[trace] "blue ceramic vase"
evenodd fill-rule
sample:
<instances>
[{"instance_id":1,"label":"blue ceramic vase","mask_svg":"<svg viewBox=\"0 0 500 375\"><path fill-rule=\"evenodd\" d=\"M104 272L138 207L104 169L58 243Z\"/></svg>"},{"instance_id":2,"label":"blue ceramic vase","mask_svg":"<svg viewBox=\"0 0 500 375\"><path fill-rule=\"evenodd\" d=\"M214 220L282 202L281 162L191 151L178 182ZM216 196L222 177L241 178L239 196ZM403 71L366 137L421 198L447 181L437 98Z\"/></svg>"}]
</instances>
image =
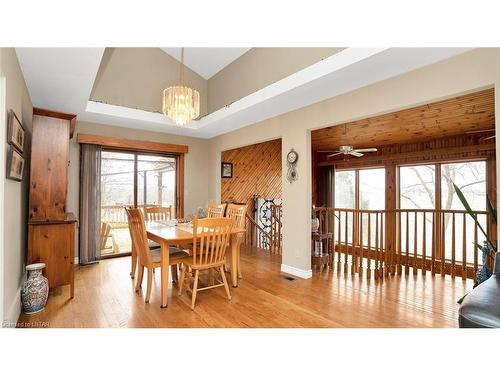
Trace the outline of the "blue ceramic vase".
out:
<instances>
[{"instance_id":1,"label":"blue ceramic vase","mask_svg":"<svg viewBox=\"0 0 500 375\"><path fill-rule=\"evenodd\" d=\"M26 266L26 269L29 273L27 280L24 283L21 293L21 297L23 312L26 314L34 314L43 310L47 301L49 289L48 280L42 275L42 271L45 267L45 263L37 263Z\"/></svg>"}]
</instances>

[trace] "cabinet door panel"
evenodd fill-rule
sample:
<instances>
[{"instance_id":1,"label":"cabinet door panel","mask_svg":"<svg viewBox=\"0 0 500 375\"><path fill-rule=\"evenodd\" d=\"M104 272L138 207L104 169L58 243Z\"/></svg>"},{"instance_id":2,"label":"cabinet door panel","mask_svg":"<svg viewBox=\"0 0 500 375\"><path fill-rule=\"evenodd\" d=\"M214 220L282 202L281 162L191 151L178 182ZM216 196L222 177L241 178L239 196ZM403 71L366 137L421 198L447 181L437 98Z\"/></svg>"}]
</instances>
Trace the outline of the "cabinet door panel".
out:
<instances>
[{"instance_id":1,"label":"cabinet door panel","mask_svg":"<svg viewBox=\"0 0 500 375\"><path fill-rule=\"evenodd\" d=\"M29 214L29 220L53 220L64 219L66 212L67 184L67 174L69 155L69 137L70 121L46 116L33 115L33 130L31 164Z\"/></svg>"},{"instance_id":2,"label":"cabinet door panel","mask_svg":"<svg viewBox=\"0 0 500 375\"><path fill-rule=\"evenodd\" d=\"M29 258L28 263L41 262L47 264L43 274L48 278L50 287L56 287L70 283L73 270L74 254L74 224L56 224L52 225L31 225Z\"/></svg>"}]
</instances>

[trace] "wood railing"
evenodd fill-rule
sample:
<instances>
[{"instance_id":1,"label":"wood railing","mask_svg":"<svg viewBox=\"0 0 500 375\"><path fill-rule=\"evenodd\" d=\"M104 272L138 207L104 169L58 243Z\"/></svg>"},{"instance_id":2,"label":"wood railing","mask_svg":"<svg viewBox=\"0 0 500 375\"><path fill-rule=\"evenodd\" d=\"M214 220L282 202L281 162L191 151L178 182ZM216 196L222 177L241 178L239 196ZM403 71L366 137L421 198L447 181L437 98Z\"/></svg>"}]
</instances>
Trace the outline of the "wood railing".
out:
<instances>
[{"instance_id":1,"label":"wood railing","mask_svg":"<svg viewBox=\"0 0 500 375\"><path fill-rule=\"evenodd\" d=\"M330 266L338 272L349 272L363 274L370 278L372 274L377 278L398 274L408 275L411 269L414 275L420 269L423 275L427 273L456 276L475 279L476 272L482 264L482 255L475 243L482 244L485 239L477 224L464 210L453 210L400 209L394 210L364 210L329 208L317 208L316 213L320 221L319 234L332 233L332 242L330 258ZM488 221L488 213L484 211L474 211L483 228L494 231Z\"/></svg>"},{"instance_id":2,"label":"wood railing","mask_svg":"<svg viewBox=\"0 0 500 375\"><path fill-rule=\"evenodd\" d=\"M101 222L104 222L108 224L113 228L124 228L128 227L128 222L125 210L123 205L102 205L101 208ZM159 205L139 205L136 207L141 208L152 207L156 207Z\"/></svg>"},{"instance_id":3,"label":"wood railing","mask_svg":"<svg viewBox=\"0 0 500 375\"><path fill-rule=\"evenodd\" d=\"M259 247L269 251L271 251L272 247L272 243L271 234L265 231L262 227L258 225L254 218L247 213L245 225L246 229L245 239L244 243L251 246L255 247Z\"/></svg>"},{"instance_id":4,"label":"wood railing","mask_svg":"<svg viewBox=\"0 0 500 375\"><path fill-rule=\"evenodd\" d=\"M271 208L271 252L277 254L282 254L282 205L272 205Z\"/></svg>"}]
</instances>

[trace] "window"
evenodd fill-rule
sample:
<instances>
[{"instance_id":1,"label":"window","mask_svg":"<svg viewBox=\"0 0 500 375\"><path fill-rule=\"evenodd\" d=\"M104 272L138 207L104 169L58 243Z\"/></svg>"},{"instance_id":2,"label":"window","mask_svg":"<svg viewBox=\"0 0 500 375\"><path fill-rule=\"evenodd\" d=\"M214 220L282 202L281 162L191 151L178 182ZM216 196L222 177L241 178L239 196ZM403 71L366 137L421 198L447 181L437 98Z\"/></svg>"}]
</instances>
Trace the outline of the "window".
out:
<instances>
[{"instance_id":1,"label":"window","mask_svg":"<svg viewBox=\"0 0 500 375\"><path fill-rule=\"evenodd\" d=\"M443 164L441 166L441 203L442 209L452 209L463 210L464 208L454 191L453 182L460 188L473 210L483 211L486 210L486 161L476 161L474 162L466 162Z\"/></svg>"},{"instance_id":2,"label":"window","mask_svg":"<svg viewBox=\"0 0 500 375\"><path fill-rule=\"evenodd\" d=\"M335 208L371 210L383 210L385 207L385 168L371 168L369 169L341 170L335 172ZM348 212L347 219L348 228L353 228L353 221L356 221L358 227L362 216L363 233L358 233L356 243L360 241L360 235L362 235L364 244L368 245L368 214L361 215L358 213ZM375 216L370 217L371 222L371 243L375 244ZM341 220L341 233L345 233L345 220ZM348 243L352 243L352 230L348 230ZM345 218L346 213L340 213Z\"/></svg>"},{"instance_id":3,"label":"window","mask_svg":"<svg viewBox=\"0 0 500 375\"><path fill-rule=\"evenodd\" d=\"M104 241L104 248L100 250L102 256L121 254L128 254L131 250L131 241L124 206L135 206L143 209L152 206L172 207L172 216L176 217L177 199L176 181L177 177L177 156L156 155L133 152L103 150L101 154L101 223L108 225L108 230L100 232L106 237Z\"/></svg>"},{"instance_id":4,"label":"window","mask_svg":"<svg viewBox=\"0 0 500 375\"><path fill-rule=\"evenodd\" d=\"M486 184L486 161L474 161L472 162L465 162L441 164L441 206L443 210L465 210L462 204L457 196L453 186L453 182L459 187L473 210L478 211L485 211L487 191ZM451 259L452 255L452 250L450 245L453 239L453 216L455 216L455 243L462 245L464 215L458 214L444 213L443 222L445 234L445 255L446 259ZM474 233L473 219L466 215L465 229L467 262L472 263L473 261L474 247L473 243ZM478 220L481 224L483 228L486 228L486 215L478 215ZM454 254L457 261L462 261L462 248Z\"/></svg>"},{"instance_id":5,"label":"window","mask_svg":"<svg viewBox=\"0 0 500 375\"><path fill-rule=\"evenodd\" d=\"M338 208L355 208L355 191L356 187L355 180L355 170L347 170L345 171L335 171L335 206Z\"/></svg>"},{"instance_id":6,"label":"window","mask_svg":"<svg viewBox=\"0 0 500 375\"><path fill-rule=\"evenodd\" d=\"M370 169L359 170L359 208L369 210L383 210L385 207L385 168L376 168Z\"/></svg>"},{"instance_id":7,"label":"window","mask_svg":"<svg viewBox=\"0 0 500 375\"><path fill-rule=\"evenodd\" d=\"M463 250L462 246L466 246L467 261L473 263L474 246L473 242L474 234L473 220L465 214L465 236L466 240L464 243L464 213L446 212L452 210L465 210L456 194L453 183L460 187L472 209L478 211L485 211L487 191L486 182L486 161L467 161L465 162L441 163L412 166L399 166L399 208L404 209L432 209L439 208L443 211L440 231L444 232L443 246L445 259L450 260L452 256L452 244L455 243L455 260L461 262L463 255ZM401 246L404 254L407 250L411 253L416 243L418 254L422 254L423 234L423 226L426 225L426 249L432 249L432 216L429 212L425 217L422 211L401 214ZM478 219L482 226L486 229L486 215L478 215ZM415 224L417 228L417 241L414 240ZM453 241L453 226L455 234L455 241ZM481 241L481 234L479 233L479 241ZM439 184L435 183L440 177Z\"/></svg>"},{"instance_id":8,"label":"window","mask_svg":"<svg viewBox=\"0 0 500 375\"><path fill-rule=\"evenodd\" d=\"M154 206L172 207L172 212L175 217L176 207L175 201L176 193L176 158L163 156L149 155L138 155L138 165L137 169L138 177L138 190L137 203L139 207Z\"/></svg>"},{"instance_id":9,"label":"window","mask_svg":"<svg viewBox=\"0 0 500 375\"><path fill-rule=\"evenodd\" d=\"M399 172L400 198L400 208L405 209L412 209L416 208L425 209L431 209L435 208L435 165L420 165L418 166L410 166L400 167Z\"/></svg>"},{"instance_id":10,"label":"window","mask_svg":"<svg viewBox=\"0 0 500 375\"><path fill-rule=\"evenodd\" d=\"M335 172L335 208L341 208L356 209L377 210L385 208L385 168L372 168L370 169L342 170Z\"/></svg>"}]
</instances>

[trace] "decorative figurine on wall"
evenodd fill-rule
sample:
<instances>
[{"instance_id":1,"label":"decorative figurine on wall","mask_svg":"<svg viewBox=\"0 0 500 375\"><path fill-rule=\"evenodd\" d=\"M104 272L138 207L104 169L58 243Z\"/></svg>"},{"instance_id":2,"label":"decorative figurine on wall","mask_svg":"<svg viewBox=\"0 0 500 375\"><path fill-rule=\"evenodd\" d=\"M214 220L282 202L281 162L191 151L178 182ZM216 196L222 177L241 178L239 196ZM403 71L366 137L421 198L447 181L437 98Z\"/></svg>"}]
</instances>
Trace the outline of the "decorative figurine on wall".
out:
<instances>
[{"instance_id":1,"label":"decorative figurine on wall","mask_svg":"<svg viewBox=\"0 0 500 375\"><path fill-rule=\"evenodd\" d=\"M287 162L288 171L287 172L287 180L291 183L299 178L298 177L296 167L298 160L298 153L292 148L288 153L286 158Z\"/></svg>"}]
</instances>

